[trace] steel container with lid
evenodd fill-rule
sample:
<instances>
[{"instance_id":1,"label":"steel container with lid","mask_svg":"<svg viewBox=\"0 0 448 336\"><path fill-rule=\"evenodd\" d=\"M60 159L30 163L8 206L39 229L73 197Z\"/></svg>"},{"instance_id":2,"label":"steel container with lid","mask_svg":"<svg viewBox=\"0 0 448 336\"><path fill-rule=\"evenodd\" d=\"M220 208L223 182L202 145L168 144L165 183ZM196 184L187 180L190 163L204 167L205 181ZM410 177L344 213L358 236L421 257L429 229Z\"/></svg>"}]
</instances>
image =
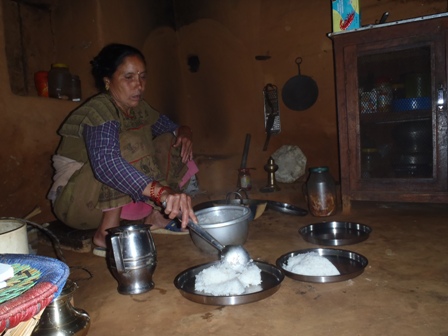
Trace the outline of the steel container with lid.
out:
<instances>
[{"instance_id":1,"label":"steel container with lid","mask_svg":"<svg viewBox=\"0 0 448 336\"><path fill-rule=\"evenodd\" d=\"M336 189L335 182L329 171L328 166L323 166L319 167L313 167L309 169L309 175L306 184L306 196L309 210L312 215L318 217L323 217L332 215L337 211Z\"/></svg>"},{"instance_id":2,"label":"steel container with lid","mask_svg":"<svg viewBox=\"0 0 448 336\"><path fill-rule=\"evenodd\" d=\"M71 75L71 79L69 95L69 99L73 101L80 101L81 99L81 84L79 76L75 75Z\"/></svg>"},{"instance_id":3,"label":"steel container with lid","mask_svg":"<svg viewBox=\"0 0 448 336\"><path fill-rule=\"evenodd\" d=\"M51 69L48 74L48 91L49 97L53 98L64 99L69 99L71 90L72 81L72 77L70 73L67 65L62 63L55 63L51 65Z\"/></svg>"}]
</instances>

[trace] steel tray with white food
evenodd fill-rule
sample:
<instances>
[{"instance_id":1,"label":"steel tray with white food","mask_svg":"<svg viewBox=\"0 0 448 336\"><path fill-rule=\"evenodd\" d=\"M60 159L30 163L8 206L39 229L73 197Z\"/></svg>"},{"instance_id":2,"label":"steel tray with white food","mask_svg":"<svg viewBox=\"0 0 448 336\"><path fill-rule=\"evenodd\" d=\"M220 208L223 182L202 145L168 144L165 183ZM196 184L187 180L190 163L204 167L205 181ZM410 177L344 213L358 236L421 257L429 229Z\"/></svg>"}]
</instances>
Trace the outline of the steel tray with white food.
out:
<instances>
[{"instance_id":1,"label":"steel tray with white food","mask_svg":"<svg viewBox=\"0 0 448 336\"><path fill-rule=\"evenodd\" d=\"M275 266L261 261L253 261L261 270L261 277L262 281L260 285L256 286L251 286L246 289L245 293L240 295L218 296L209 295L195 290L195 284L196 276L203 270L219 262L218 260L217 262L208 263L193 267L190 268L180 273L175 277L174 284L176 287L184 297L194 302L209 305L217 305L221 306L226 305L237 305L250 303L262 300L274 294L279 289L280 285L284 278L283 272Z\"/></svg>"},{"instance_id":2,"label":"steel tray with white food","mask_svg":"<svg viewBox=\"0 0 448 336\"><path fill-rule=\"evenodd\" d=\"M317 248L315 249L307 249L289 252L281 256L277 259L276 264L284 273L288 277L295 280L307 282L324 283L339 282L354 278L362 274L365 268L368 264L367 258L360 254L350 251L337 249L323 248ZM325 276L314 276L294 273L286 269L289 259L298 255L309 253L311 252L315 252L328 260L336 267L340 274L339 275Z\"/></svg>"}]
</instances>

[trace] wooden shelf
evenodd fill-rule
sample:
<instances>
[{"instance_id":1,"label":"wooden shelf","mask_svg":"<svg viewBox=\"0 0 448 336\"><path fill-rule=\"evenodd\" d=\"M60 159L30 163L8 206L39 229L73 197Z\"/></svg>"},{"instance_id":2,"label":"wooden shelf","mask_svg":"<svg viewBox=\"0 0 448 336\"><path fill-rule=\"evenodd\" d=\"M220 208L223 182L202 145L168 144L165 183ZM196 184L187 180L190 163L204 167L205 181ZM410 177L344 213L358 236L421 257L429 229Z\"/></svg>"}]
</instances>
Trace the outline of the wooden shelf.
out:
<instances>
[{"instance_id":1,"label":"wooden shelf","mask_svg":"<svg viewBox=\"0 0 448 336\"><path fill-rule=\"evenodd\" d=\"M430 110L412 110L414 111L392 112L383 112L364 114L360 114L360 123L364 124L377 123L375 124L393 123L413 121L417 121L430 120L432 113Z\"/></svg>"}]
</instances>

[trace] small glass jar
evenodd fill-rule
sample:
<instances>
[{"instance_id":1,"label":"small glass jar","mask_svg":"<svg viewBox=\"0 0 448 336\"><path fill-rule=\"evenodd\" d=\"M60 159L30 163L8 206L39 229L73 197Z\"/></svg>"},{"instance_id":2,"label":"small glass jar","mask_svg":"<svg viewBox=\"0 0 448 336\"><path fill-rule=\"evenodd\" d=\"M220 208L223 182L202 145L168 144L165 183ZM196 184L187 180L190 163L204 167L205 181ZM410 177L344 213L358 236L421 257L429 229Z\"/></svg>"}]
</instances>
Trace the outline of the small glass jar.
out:
<instances>
[{"instance_id":1,"label":"small glass jar","mask_svg":"<svg viewBox=\"0 0 448 336\"><path fill-rule=\"evenodd\" d=\"M306 196L310 213L314 216L319 217L323 217L332 215L336 212L337 208L336 189L335 182L329 171L328 167L323 166L321 167L313 167L309 169L309 175L306 184Z\"/></svg>"},{"instance_id":2,"label":"small glass jar","mask_svg":"<svg viewBox=\"0 0 448 336\"><path fill-rule=\"evenodd\" d=\"M251 180L250 172L250 168L242 168L240 169L239 170L239 187L244 190L250 191L252 187Z\"/></svg>"},{"instance_id":3,"label":"small glass jar","mask_svg":"<svg viewBox=\"0 0 448 336\"><path fill-rule=\"evenodd\" d=\"M393 98L393 90L392 85L389 79L387 78L379 78L376 83L376 85L375 89L377 93L377 108L378 112L390 112Z\"/></svg>"}]
</instances>

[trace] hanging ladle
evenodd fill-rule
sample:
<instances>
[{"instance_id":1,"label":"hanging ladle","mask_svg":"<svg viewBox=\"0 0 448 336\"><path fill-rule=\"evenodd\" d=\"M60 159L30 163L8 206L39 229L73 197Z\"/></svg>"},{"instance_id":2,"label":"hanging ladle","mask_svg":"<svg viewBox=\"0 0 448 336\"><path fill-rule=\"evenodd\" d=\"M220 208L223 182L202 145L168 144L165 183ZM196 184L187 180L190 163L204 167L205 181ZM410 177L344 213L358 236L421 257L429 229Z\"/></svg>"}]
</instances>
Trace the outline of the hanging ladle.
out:
<instances>
[{"instance_id":1,"label":"hanging ladle","mask_svg":"<svg viewBox=\"0 0 448 336\"><path fill-rule=\"evenodd\" d=\"M251 257L247 251L243 246L239 245L223 245L218 241L210 234L199 225L189 220L188 227L220 252L221 261L232 268L237 269L245 266L252 261Z\"/></svg>"}]
</instances>

